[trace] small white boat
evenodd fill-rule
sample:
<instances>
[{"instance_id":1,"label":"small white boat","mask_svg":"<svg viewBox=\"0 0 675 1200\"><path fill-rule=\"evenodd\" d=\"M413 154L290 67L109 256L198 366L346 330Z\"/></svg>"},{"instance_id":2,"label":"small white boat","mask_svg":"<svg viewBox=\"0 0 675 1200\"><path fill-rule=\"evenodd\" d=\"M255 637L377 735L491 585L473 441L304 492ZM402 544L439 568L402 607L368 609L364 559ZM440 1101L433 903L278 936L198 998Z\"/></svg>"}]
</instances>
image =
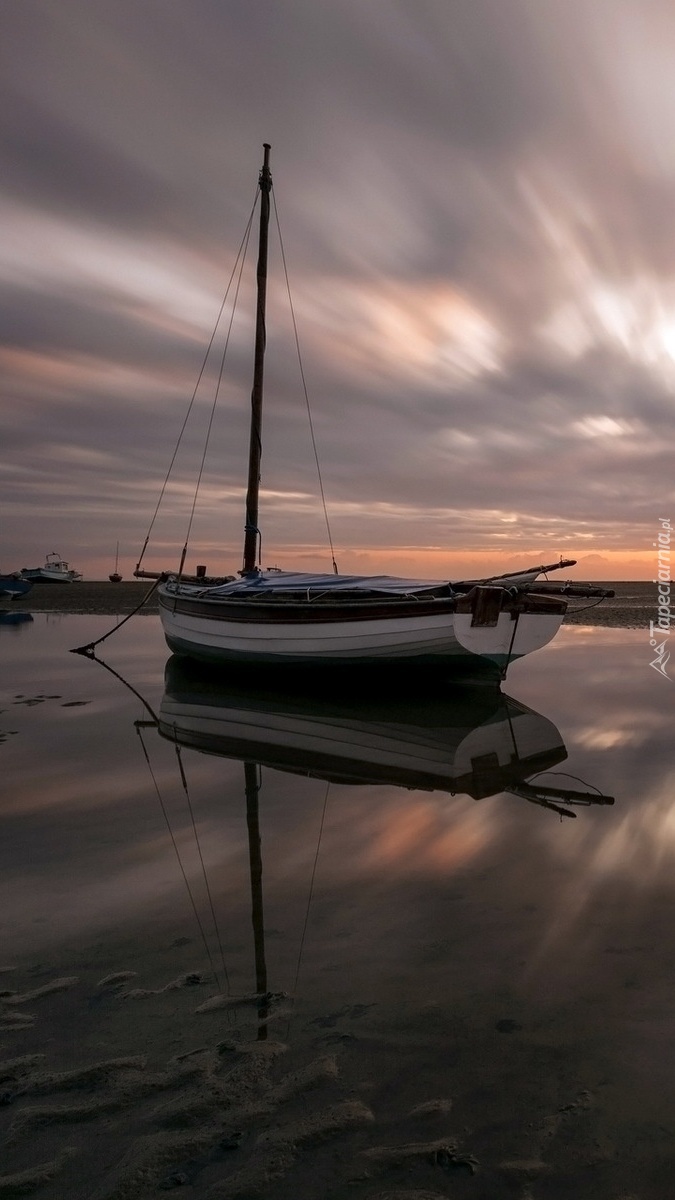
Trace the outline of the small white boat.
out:
<instances>
[{"instance_id":1,"label":"small white boat","mask_svg":"<svg viewBox=\"0 0 675 1200\"><path fill-rule=\"evenodd\" d=\"M69 564L56 552L47 553L45 564L41 567L31 568L23 568L20 573L22 579L31 581L35 583L71 583L82 579L82 573L70 568Z\"/></svg>"}]
</instances>

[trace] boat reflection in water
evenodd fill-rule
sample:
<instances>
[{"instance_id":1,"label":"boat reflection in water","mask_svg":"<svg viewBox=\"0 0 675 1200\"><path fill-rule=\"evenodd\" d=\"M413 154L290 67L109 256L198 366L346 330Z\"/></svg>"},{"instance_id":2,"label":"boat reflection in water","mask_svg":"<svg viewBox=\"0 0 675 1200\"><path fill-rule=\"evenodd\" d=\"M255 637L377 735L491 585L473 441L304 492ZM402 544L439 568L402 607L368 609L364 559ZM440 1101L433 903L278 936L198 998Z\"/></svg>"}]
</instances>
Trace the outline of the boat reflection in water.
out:
<instances>
[{"instance_id":1,"label":"boat reflection in water","mask_svg":"<svg viewBox=\"0 0 675 1200\"><path fill-rule=\"evenodd\" d=\"M198 664L172 657L165 670L165 690L158 716L159 733L178 747L243 761L247 820L257 1011L257 1039L265 1039L275 994L269 992L265 951L261 839L259 815L260 765L342 784L382 784L415 789L467 794L477 800L506 791L565 816L574 817L570 805L613 804L613 798L594 792L549 787L536 777L563 762L568 756L559 731L551 721L491 686L458 689L384 694L381 684L363 684L356 698L327 697L314 691L281 688L270 684L256 687L233 677L228 683Z\"/></svg>"},{"instance_id":2,"label":"boat reflection in water","mask_svg":"<svg viewBox=\"0 0 675 1200\"><path fill-rule=\"evenodd\" d=\"M380 684L362 684L357 695L328 697L310 689L291 690L270 684L256 687L235 676L227 684L203 667L174 656L166 665L164 694L159 711L159 732L167 739L199 751L344 784L385 784L412 789L461 793L479 799L507 791L570 817L572 805L612 804L614 799L595 792L550 787L533 778L563 762L568 755L560 734L551 721L490 685L451 689L436 684L435 690L385 692Z\"/></svg>"},{"instance_id":3,"label":"boat reflection in water","mask_svg":"<svg viewBox=\"0 0 675 1200\"><path fill-rule=\"evenodd\" d=\"M12 611L0 610L0 627L8 627L13 629L24 626L34 620L32 613L24 611Z\"/></svg>"}]
</instances>

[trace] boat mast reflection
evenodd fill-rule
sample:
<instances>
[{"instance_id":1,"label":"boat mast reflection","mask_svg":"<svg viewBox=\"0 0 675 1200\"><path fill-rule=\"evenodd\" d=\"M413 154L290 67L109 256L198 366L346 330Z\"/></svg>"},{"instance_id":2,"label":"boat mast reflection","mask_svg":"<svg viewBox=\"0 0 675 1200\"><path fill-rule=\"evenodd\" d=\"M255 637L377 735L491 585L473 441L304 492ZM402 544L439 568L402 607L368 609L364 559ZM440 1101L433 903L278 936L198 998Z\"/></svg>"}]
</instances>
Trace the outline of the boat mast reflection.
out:
<instances>
[{"instance_id":1,"label":"boat mast reflection","mask_svg":"<svg viewBox=\"0 0 675 1200\"><path fill-rule=\"evenodd\" d=\"M251 915L254 939L254 953L256 992L261 999L258 1009L258 1040L265 1040L267 1036L267 1028L266 1019L269 1014L269 1005L266 999L268 991L264 928L264 907L262 881L263 870L262 863L262 848L259 818L259 802L260 780L258 764L245 760L244 766L251 895Z\"/></svg>"}]
</instances>

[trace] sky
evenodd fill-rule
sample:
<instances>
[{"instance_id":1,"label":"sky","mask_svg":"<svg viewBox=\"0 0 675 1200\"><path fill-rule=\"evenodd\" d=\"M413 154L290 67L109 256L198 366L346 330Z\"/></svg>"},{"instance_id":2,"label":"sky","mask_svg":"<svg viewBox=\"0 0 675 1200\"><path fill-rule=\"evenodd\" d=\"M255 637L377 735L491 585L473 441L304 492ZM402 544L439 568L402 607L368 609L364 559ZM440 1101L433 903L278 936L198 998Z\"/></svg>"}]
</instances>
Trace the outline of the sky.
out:
<instances>
[{"instance_id":1,"label":"sky","mask_svg":"<svg viewBox=\"0 0 675 1200\"><path fill-rule=\"evenodd\" d=\"M121 572L129 579L150 526L255 199L263 142L270 142L273 189L301 353L300 370L274 216L271 233L260 521L263 565L305 570L332 569L303 383L304 377L338 569L458 579L564 558L579 559L571 579L654 579L658 533L675 512L675 8L668 0L161 0L2 0L0 136L0 570L37 566L54 550L92 580L113 571L118 541ZM253 343L254 233L248 250L193 521L190 516L223 350L210 354L142 564L149 569L174 568L190 528L187 564L234 573L241 565Z\"/></svg>"}]
</instances>

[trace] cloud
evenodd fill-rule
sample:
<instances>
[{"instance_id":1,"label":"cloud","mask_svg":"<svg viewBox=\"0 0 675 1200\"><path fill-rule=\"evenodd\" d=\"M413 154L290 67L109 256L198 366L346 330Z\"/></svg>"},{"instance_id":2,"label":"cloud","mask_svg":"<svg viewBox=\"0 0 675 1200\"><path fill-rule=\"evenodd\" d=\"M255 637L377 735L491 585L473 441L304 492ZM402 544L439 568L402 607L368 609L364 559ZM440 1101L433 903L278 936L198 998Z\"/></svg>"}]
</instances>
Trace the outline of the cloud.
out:
<instances>
[{"instance_id":1,"label":"cloud","mask_svg":"<svg viewBox=\"0 0 675 1200\"><path fill-rule=\"evenodd\" d=\"M278 208L327 496L347 550L447 545L518 548L545 534L562 547L577 539L639 552L657 511L675 500L669 449L675 434L675 260L671 233L675 178L671 137L675 90L656 84L675 45L675 21L667 3L496 0L347 3L228 4L199 0L190 8L121 0L113 7L66 0L51 8L26 0L5 15L6 68L0 122L0 209L7 235L0 259L0 363L5 375L0 420L12 461L0 468L0 484L12 507L5 552L12 558L43 553L39 512L58 500L69 557L88 573L97 571L96 542L143 541L140 503L163 478L253 203L262 142L269 139ZM273 512L262 513L268 545L307 547L321 537L322 516L292 497L318 494L277 245L271 255L263 482L275 495ZM209 504L202 535L235 544L239 538L252 347L249 282L232 332L222 390L223 409L207 467ZM97 454L110 511L94 505ZM211 401L205 385L196 406L202 418ZM206 374L212 385L220 368L215 354ZM189 434L192 458L198 453L196 424ZM221 520L212 509L224 494Z\"/></svg>"}]
</instances>

